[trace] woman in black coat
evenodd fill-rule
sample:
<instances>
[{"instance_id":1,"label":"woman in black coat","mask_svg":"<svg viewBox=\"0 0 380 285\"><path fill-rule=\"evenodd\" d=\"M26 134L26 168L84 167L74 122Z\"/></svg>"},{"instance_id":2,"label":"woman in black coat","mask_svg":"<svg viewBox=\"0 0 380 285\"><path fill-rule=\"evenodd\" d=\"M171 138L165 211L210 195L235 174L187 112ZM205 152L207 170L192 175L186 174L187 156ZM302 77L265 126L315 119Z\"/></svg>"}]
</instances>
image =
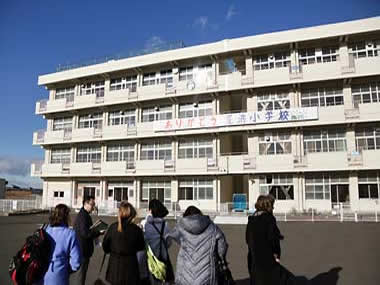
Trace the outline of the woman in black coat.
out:
<instances>
[{"instance_id":1,"label":"woman in black coat","mask_svg":"<svg viewBox=\"0 0 380 285\"><path fill-rule=\"evenodd\" d=\"M246 231L246 239L251 257L252 264L250 270L251 280L251 284L260 285L276 285L280 284L280 273L281 269L279 263L281 254L280 241L283 238L277 226L275 217L273 215L273 199L272 197L260 195L255 205L256 211L249 219Z\"/></svg>"},{"instance_id":2,"label":"woman in black coat","mask_svg":"<svg viewBox=\"0 0 380 285\"><path fill-rule=\"evenodd\" d=\"M144 250L145 246L144 238L142 230L135 224L133 222L136 215L136 211L132 205L127 202L122 202L120 205L118 217L118 222L111 225L108 230L103 240L103 249L105 253L110 253L110 255L106 275L106 280L114 285L119 285L126 284L131 285L140 284L140 279L137 259L136 254L139 251Z\"/></svg>"}]
</instances>

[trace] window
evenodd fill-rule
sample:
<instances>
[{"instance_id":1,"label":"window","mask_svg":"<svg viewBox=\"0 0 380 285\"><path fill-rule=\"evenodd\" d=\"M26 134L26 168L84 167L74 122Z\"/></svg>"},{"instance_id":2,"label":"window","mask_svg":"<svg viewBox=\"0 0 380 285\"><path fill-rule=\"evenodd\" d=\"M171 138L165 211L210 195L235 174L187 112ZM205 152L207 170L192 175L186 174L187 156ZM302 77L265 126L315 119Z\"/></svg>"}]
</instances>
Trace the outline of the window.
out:
<instances>
[{"instance_id":1,"label":"window","mask_svg":"<svg viewBox=\"0 0 380 285\"><path fill-rule=\"evenodd\" d=\"M211 100L206 102L201 102L197 104L192 103L182 104L179 105L179 118L188 118L204 116L211 116L213 113L212 104Z\"/></svg>"},{"instance_id":2,"label":"window","mask_svg":"<svg viewBox=\"0 0 380 285\"><path fill-rule=\"evenodd\" d=\"M60 131L58 130L71 131L72 129L72 117L64 117L62 118L57 118L53 120L53 131Z\"/></svg>"},{"instance_id":3,"label":"window","mask_svg":"<svg viewBox=\"0 0 380 285\"><path fill-rule=\"evenodd\" d=\"M272 175L260 176L259 180L260 188L260 194L265 195L270 194L274 196L276 200L294 200L294 192L293 179L292 175L280 174L282 175Z\"/></svg>"},{"instance_id":4,"label":"window","mask_svg":"<svg viewBox=\"0 0 380 285\"><path fill-rule=\"evenodd\" d=\"M122 111L117 111L109 112L108 124L109 126L116 125L120 125L135 126L136 122L136 114L135 110L126 110L124 111L120 110Z\"/></svg>"},{"instance_id":5,"label":"window","mask_svg":"<svg viewBox=\"0 0 380 285\"><path fill-rule=\"evenodd\" d=\"M279 52L272 54L267 54L256 56L254 59L254 70L265 70L269 69L285 67L290 66L290 53L289 51L285 51L283 52Z\"/></svg>"},{"instance_id":6,"label":"window","mask_svg":"<svg viewBox=\"0 0 380 285\"><path fill-rule=\"evenodd\" d=\"M359 172L358 178L359 188L359 199L378 199L379 197L380 181L379 173L375 172L367 172L365 173Z\"/></svg>"},{"instance_id":7,"label":"window","mask_svg":"<svg viewBox=\"0 0 380 285\"><path fill-rule=\"evenodd\" d=\"M167 87L172 87L173 85L173 76L171 68L170 70L162 70L160 73L160 84L166 84Z\"/></svg>"},{"instance_id":8,"label":"window","mask_svg":"<svg viewBox=\"0 0 380 285\"><path fill-rule=\"evenodd\" d=\"M56 89L55 99L58 100L58 99L62 99L66 98L67 101L72 101L74 100L75 88L73 85L72 87L60 88Z\"/></svg>"},{"instance_id":9,"label":"window","mask_svg":"<svg viewBox=\"0 0 380 285\"><path fill-rule=\"evenodd\" d=\"M64 198L64 191L54 191L54 198Z\"/></svg>"},{"instance_id":10,"label":"window","mask_svg":"<svg viewBox=\"0 0 380 285\"><path fill-rule=\"evenodd\" d=\"M101 159L101 148L99 145L98 147L94 146L95 147L81 147L77 149L76 162L81 163L93 162L94 163L100 163Z\"/></svg>"},{"instance_id":11,"label":"window","mask_svg":"<svg viewBox=\"0 0 380 285\"><path fill-rule=\"evenodd\" d=\"M214 199L213 190L213 180L209 179L185 179L187 180L183 180L179 181L178 199L181 200L212 200Z\"/></svg>"},{"instance_id":12,"label":"window","mask_svg":"<svg viewBox=\"0 0 380 285\"><path fill-rule=\"evenodd\" d=\"M309 64L330 62L337 61L339 55L338 54L338 47L325 47L323 48L312 48L300 49L299 52L299 60L300 64L306 65Z\"/></svg>"},{"instance_id":13,"label":"window","mask_svg":"<svg viewBox=\"0 0 380 285\"><path fill-rule=\"evenodd\" d=\"M141 199L142 201L146 201L154 199L158 199L162 202L170 202L171 200L171 181L143 181L142 184L142 188Z\"/></svg>"},{"instance_id":14,"label":"window","mask_svg":"<svg viewBox=\"0 0 380 285\"><path fill-rule=\"evenodd\" d=\"M87 95L96 94L96 97L104 97L104 81L98 81L96 82L84 84L81 85L80 94L81 95Z\"/></svg>"},{"instance_id":15,"label":"window","mask_svg":"<svg viewBox=\"0 0 380 285\"><path fill-rule=\"evenodd\" d=\"M137 77L135 74L134 76L130 76L113 79L111 79L110 84L110 91L112 91L128 89L131 91L129 92L136 92L137 86Z\"/></svg>"},{"instance_id":16,"label":"window","mask_svg":"<svg viewBox=\"0 0 380 285\"><path fill-rule=\"evenodd\" d=\"M140 159L143 160L171 160L172 158L172 146L170 142L154 142L150 143L142 143L141 146L141 152Z\"/></svg>"},{"instance_id":17,"label":"window","mask_svg":"<svg viewBox=\"0 0 380 285\"><path fill-rule=\"evenodd\" d=\"M212 71L212 64L210 63L206 64L203 64L198 66L198 71L201 72L205 72Z\"/></svg>"},{"instance_id":18,"label":"window","mask_svg":"<svg viewBox=\"0 0 380 285\"><path fill-rule=\"evenodd\" d=\"M311 107L316 106L321 107L337 105L344 105L343 92L342 88L315 88L313 89L308 89L302 90L301 95L301 101L302 107Z\"/></svg>"},{"instance_id":19,"label":"window","mask_svg":"<svg viewBox=\"0 0 380 285\"><path fill-rule=\"evenodd\" d=\"M166 106L159 106L144 108L142 110L142 122L149 122L161 120L167 120L172 119L172 108L171 104Z\"/></svg>"},{"instance_id":20,"label":"window","mask_svg":"<svg viewBox=\"0 0 380 285\"><path fill-rule=\"evenodd\" d=\"M211 139L187 139L185 140L181 140L179 141L178 152L178 158L180 159L201 158L212 158L213 156L213 140Z\"/></svg>"},{"instance_id":21,"label":"window","mask_svg":"<svg viewBox=\"0 0 380 285\"><path fill-rule=\"evenodd\" d=\"M143 86L155 85L156 83L156 73L154 72L150 73L147 73L143 75Z\"/></svg>"},{"instance_id":22,"label":"window","mask_svg":"<svg viewBox=\"0 0 380 285\"><path fill-rule=\"evenodd\" d=\"M130 144L116 144L114 145L109 145L107 148L107 156L106 160L109 161L134 161L135 159L135 150L134 145Z\"/></svg>"},{"instance_id":23,"label":"window","mask_svg":"<svg viewBox=\"0 0 380 285\"><path fill-rule=\"evenodd\" d=\"M374 82L372 83L352 85L352 95L354 104L371 103L373 103L380 102L380 83L378 82Z\"/></svg>"},{"instance_id":24,"label":"window","mask_svg":"<svg viewBox=\"0 0 380 285\"><path fill-rule=\"evenodd\" d=\"M356 147L357 151L366 150L371 150L380 149L380 125L376 125L378 126L371 127L367 127L359 128L355 131L356 143Z\"/></svg>"},{"instance_id":25,"label":"window","mask_svg":"<svg viewBox=\"0 0 380 285\"><path fill-rule=\"evenodd\" d=\"M258 94L257 98L258 102L258 111L270 111L278 109L289 109L290 107L290 102L289 93L287 92L282 92L278 91L273 93Z\"/></svg>"},{"instance_id":26,"label":"window","mask_svg":"<svg viewBox=\"0 0 380 285\"><path fill-rule=\"evenodd\" d=\"M93 128L100 129L102 128L103 118L103 114L101 113L95 113L97 114L92 114L79 116L79 121L78 128Z\"/></svg>"},{"instance_id":27,"label":"window","mask_svg":"<svg viewBox=\"0 0 380 285\"><path fill-rule=\"evenodd\" d=\"M327 174L323 173L316 174L305 174L305 199L310 200L330 200L331 187L338 185L343 185L341 184L348 185L349 183L347 175L339 173L331 173ZM345 193L340 193L343 194Z\"/></svg>"},{"instance_id":28,"label":"window","mask_svg":"<svg viewBox=\"0 0 380 285\"><path fill-rule=\"evenodd\" d=\"M71 159L71 149L69 148L65 148L63 149L53 149L51 152L51 161L50 159L51 164L66 164L70 163Z\"/></svg>"},{"instance_id":29,"label":"window","mask_svg":"<svg viewBox=\"0 0 380 285\"><path fill-rule=\"evenodd\" d=\"M272 155L285 154L289 154L292 152L292 148L291 137L290 132L275 132L273 133L268 133L264 134L259 137L259 154L262 155Z\"/></svg>"},{"instance_id":30,"label":"window","mask_svg":"<svg viewBox=\"0 0 380 285\"><path fill-rule=\"evenodd\" d=\"M344 129L327 129L329 130L304 131L303 135L304 137L304 150L305 154L309 153L318 152L332 152L345 151L347 150L346 143L346 134Z\"/></svg>"},{"instance_id":31,"label":"window","mask_svg":"<svg viewBox=\"0 0 380 285\"><path fill-rule=\"evenodd\" d=\"M351 54L356 58L371 57L380 55L380 40L374 40L372 41L363 41L349 44L349 54Z\"/></svg>"},{"instance_id":32,"label":"window","mask_svg":"<svg viewBox=\"0 0 380 285\"><path fill-rule=\"evenodd\" d=\"M187 67L183 67L179 69L179 81L183 81L192 80L193 78L193 67L191 66Z\"/></svg>"}]
</instances>

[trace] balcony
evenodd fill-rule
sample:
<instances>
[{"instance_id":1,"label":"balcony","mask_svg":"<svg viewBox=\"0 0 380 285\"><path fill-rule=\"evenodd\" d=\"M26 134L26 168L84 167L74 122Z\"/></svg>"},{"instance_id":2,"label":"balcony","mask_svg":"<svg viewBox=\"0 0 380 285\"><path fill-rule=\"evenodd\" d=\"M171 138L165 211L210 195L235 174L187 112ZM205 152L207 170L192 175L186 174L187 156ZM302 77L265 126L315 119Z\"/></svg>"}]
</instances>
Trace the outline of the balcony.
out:
<instances>
[{"instance_id":1,"label":"balcony","mask_svg":"<svg viewBox=\"0 0 380 285\"><path fill-rule=\"evenodd\" d=\"M336 78L341 76L341 65L340 61L335 61L331 62L317 63L314 64L302 65L302 72L303 80L309 81L320 80L324 80L328 78Z\"/></svg>"},{"instance_id":2,"label":"balcony","mask_svg":"<svg viewBox=\"0 0 380 285\"><path fill-rule=\"evenodd\" d=\"M308 169L325 171L329 171L342 170L347 169L348 164L347 163L347 152L320 152L318 153L307 153L306 158L307 156L307 167Z\"/></svg>"},{"instance_id":3,"label":"balcony","mask_svg":"<svg viewBox=\"0 0 380 285\"><path fill-rule=\"evenodd\" d=\"M255 70L254 73L253 77L255 85L281 84L289 82L290 76L291 72L290 71L290 67L282 67L280 68L275 68L264 70Z\"/></svg>"},{"instance_id":4,"label":"balcony","mask_svg":"<svg viewBox=\"0 0 380 285\"><path fill-rule=\"evenodd\" d=\"M45 142L45 137L46 131L44 130L39 130L33 133L33 145L37 145L42 144Z\"/></svg>"},{"instance_id":5,"label":"balcony","mask_svg":"<svg viewBox=\"0 0 380 285\"><path fill-rule=\"evenodd\" d=\"M352 167L363 166L363 156L361 152L359 152L353 151L352 153L348 153L347 156L347 162L349 167Z\"/></svg>"},{"instance_id":6,"label":"balcony","mask_svg":"<svg viewBox=\"0 0 380 285\"><path fill-rule=\"evenodd\" d=\"M376 56L378 57L372 57L356 58L354 61L354 65L355 73L358 75L363 76L378 75L379 73L380 60L380 56Z\"/></svg>"},{"instance_id":7,"label":"balcony","mask_svg":"<svg viewBox=\"0 0 380 285\"><path fill-rule=\"evenodd\" d=\"M36 163L32 163L31 166L31 176L34 177L40 177L42 174L42 168L43 164L42 162L38 162Z\"/></svg>"},{"instance_id":8,"label":"balcony","mask_svg":"<svg viewBox=\"0 0 380 285\"><path fill-rule=\"evenodd\" d=\"M293 155L291 154L282 154L278 155L258 155L256 158L256 171L265 172L273 172L274 170L279 171L289 171L293 169Z\"/></svg>"},{"instance_id":9,"label":"balcony","mask_svg":"<svg viewBox=\"0 0 380 285\"><path fill-rule=\"evenodd\" d=\"M380 154L380 150L378 149L376 150L362 150L361 153L363 164L366 168L373 169L379 169Z\"/></svg>"},{"instance_id":10,"label":"balcony","mask_svg":"<svg viewBox=\"0 0 380 285\"><path fill-rule=\"evenodd\" d=\"M102 162L101 170L101 174L104 175L111 176L124 175L129 173L132 174L136 172L136 168L135 161L105 161L107 162Z\"/></svg>"}]
</instances>

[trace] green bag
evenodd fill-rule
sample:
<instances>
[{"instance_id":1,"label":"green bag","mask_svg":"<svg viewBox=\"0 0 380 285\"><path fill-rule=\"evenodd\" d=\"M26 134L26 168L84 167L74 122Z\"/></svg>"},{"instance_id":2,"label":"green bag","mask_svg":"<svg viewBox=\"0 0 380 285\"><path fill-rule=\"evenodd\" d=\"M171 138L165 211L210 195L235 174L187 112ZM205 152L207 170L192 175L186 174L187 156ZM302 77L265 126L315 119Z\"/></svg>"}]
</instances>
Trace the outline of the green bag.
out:
<instances>
[{"instance_id":1,"label":"green bag","mask_svg":"<svg viewBox=\"0 0 380 285\"><path fill-rule=\"evenodd\" d=\"M147 252L147 261L149 270L153 276L157 279L161 281L165 281L166 277L166 264L158 259L154 254L151 248L148 244L146 244Z\"/></svg>"}]
</instances>

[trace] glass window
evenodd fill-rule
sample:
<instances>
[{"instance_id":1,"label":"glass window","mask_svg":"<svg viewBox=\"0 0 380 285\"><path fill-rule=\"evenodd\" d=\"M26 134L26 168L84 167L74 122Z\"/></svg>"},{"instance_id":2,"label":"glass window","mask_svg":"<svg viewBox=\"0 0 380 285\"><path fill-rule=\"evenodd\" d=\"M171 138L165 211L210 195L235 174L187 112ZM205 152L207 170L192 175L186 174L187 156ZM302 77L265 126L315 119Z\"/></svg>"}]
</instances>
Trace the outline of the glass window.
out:
<instances>
[{"instance_id":1,"label":"glass window","mask_svg":"<svg viewBox=\"0 0 380 285\"><path fill-rule=\"evenodd\" d=\"M133 76L129 76L111 79L110 82L110 91L114 91L128 89L131 91L129 92L136 92L137 86L137 75L131 75Z\"/></svg>"},{"instance_id":2,"label":"glass window","mask_svg":"<svg viewBox=\"0 0 380 285\"><path fill-rule=\"evenodd\" d=\"M161 141L161 142L142 143L141 145L140 160L171 160L172 158L172 146L170 142Z\"/></svg>"},{"instance_id":3,"label":"glass window","mask_svg":"<svg viewBox=\"0 0 380 285\"><path fill-rule=\"evenodd\" d=\"M349 44L349 54L351 54L356 58L370 57L379 56L380 52L380 40L374 40L372 41L365 41L357 42Z\"/></svg>"},{"instance_id":4,"label":"glass window","mask_svg":"<svg viewBox=\"0 0 380 285\"><path fill-rule=\"evenodd\" d=\"M372 83L362 84L358 84L352 85L352 95L354 103L355 104L375 103L380 102L380 83L378 82L370 82Z\"/></svg>"},{"instance_id":5,"label":"glass window","mask_svg":"<svg viewBox=\"0 0 380 285\"><path fill-rule=\"evenodd\" d=\"M255 56L253 64L255 70L265 70L269 69L285 67L290 66L290 51L285 51L281 52L277 52L273 54L266 54Z\"/></svg>"},{"instance_id":6,"label":"glass window","mask_svg":"<svg viewBox=\"0 0 380 285\"><path fill-rule=\"evenodd\" d=\"M135 126L136 122L136 111L134 110L119 110L121 111L117 111L109 112L108 123L109 126L116 125L120 125Z\"/></svg>"},{"instance_id":7,"label":"glass window","mask_svg":"<svg viewBox=\"0 0 380 285\"><path fill-rule=\"evenodd\" d=\"M294 190L293 179L292 175L283 174L279 175L274 175L268 174L270 175L261 176L259 180L260 193L265 195L270 194L274 196L276 200L294 200Z\"/></svg>"},{"instance_id":8,"label":"glass window","mask_svg":"<svg viewBox=\"0 0 380 285\"><path fill-rule=\"evenodd\" d=\"M259 93L257 97L257 103L258 111L271 111L279 109L289 109L290 107L290 102L289 93L284 91L283 92L279 91L275 91L277 92L269 93Z\"/></svg>"},{"instance_id":9,"label":"glass window","mask_svg":"<svg viewBox=\"0 0 380 285\"><path fill-rule=\"evenodd\" d=\"M166 84L167 87L172 87L173 85L173 78L172 69L167 69L169 70L161 70L160 73L160 84Z\"/></svg>"},{"instance_id":10,"label":"glass window","mask_svg":"<svg viewBox=\"0 0 380 285\"><path fill-rule=\"evenodd\" d=\"M345 151L347 150L346 143L346 133L344 129L328 129L326 130L305 130L303 134L304 138L303 137L304 143L304 150L305 154L315 152L334 152Z\"/></svg>"},{"instance_id":11,"label":"glass window","mask_svg":"<svg viewBox=\"0 0 380 285\"><path fill-rule=\"evenodd\" d=\"M53 121L53 131L57 131L61 130L70 131L72 130L72 117L64 117L62 118L55 118Z\"/></svg>"},{"instance_id":12,"label":"glass window","mask_svg":"<svg viewBox=\"0 0 380 285\"><path fill-rule=\"evenodd\" d=\"M89 162L100 163L101 161L101 147L99 146L87 146L85 147L80 147L77 149L76 162L81 163L85 163Z\"/></svg>"},{"instance_id":13,"label":"glass window","mask_svg":"<svg viewBox=\"0 0 380 285\"><path fill-rule=\"evenodd\" d=\"M70 86L72 87L60 88L56 89L55 100L66 98L67 101L73 101L74 99L75 92L75 88L74 86Z\"/></svg>"},{"instance_id":14,"label":"glass window","mask_svg":"<svg viewBox=\"0 0 380 285\"><path fill-rule=\"evenodd\" d=\"M67 164L71 162L71 149L69 148L65 148L61 149L52 149L51 154L51 158L50 163L53 164Z\"/></svg>"},{"instance_id":15,"label":"glass window","mask_svg":"<svg viewBox=\"0 0 380 285\"><path fill-rule=\"evenodd\" d=\"M212 200L214 199L213 190L213 180L209 179L185 179L179 181L178 198L180 200Z\"/></svg>"},{"instance_id":16,"label":"glass window","mask_svg":"<svg viewBox=\"0 0 380 285\"><path fill-rule=\"evenodd\" d=\"M359 128L355 130L356 143L356 147L357 151L365 150L369 150L380 149L380 125L374 125L376 126L365 127Z\"/></svg>"},{"instance_id":17,"label":"glass window","mask_svg":"<svg viewBox=\"0 0 380 285\"><path fill-rule=\"evenodd\" d=\"M343 92L342 88L315 88L313 89L308 89L302 90L301 95L301 101L302 107L311 107L315 106L322 107L337 105L344 105Z\"/></svg>"},{"instance_id":18,"label":"glass window","mask_svg":"<svg viewBox=\"0 0 380 285\"><path fill-rule=\"evenodd\" d=\"M80 95L87 95L96 94L96 97L104 97L104 83L105 85L104 79L103 81L99 81L90 83L82 84L80 90Z\"/></svg>"},{"instance_id":19,"label":"glass window","mask_svg":"<svg viewBox=\"0 0 380 285\"><path fill-rule=\"evenodd\" d=\"M141 200L143 201L147 201L153 199L158 199L162 202L171 202L171 181L143 181L142 184Z\"/></svg>"},{"instance_id":20,"label":"glass window","mask_svg":"<svg viewBox=\"0 0 380 285\"><path fill-rule=\"evenodd\" d=\"M150 73L147 73L143 75L143 86L155 85L156 83L156 73L154 72Z\"/></svg>"},{"instance_id":21,"label":"glass window","mask_svg":"<svg viewBox=\"0 0 380 285\"><path fill-rule=\"evenodd\" d=\"M181 67L179 70L179 80L182 81L192 80L193 78L193 67L191 66L187 66L189 67Z\"/></svg>"},{"instance_id":22,"label":"glass window","mask_svg":"<svg viewBox=\"0 0 380 285\"><path fill-rule=\"evenodd\" d=\"M159 106L144 108L142 110L142 122L149 122L161 120L168 120L172 119L172 107L171 105L167 105L165 106Z\"/></svg>"},{"instance_id":23,"label":"glass window","mask_svg":"<svg viewBox=\"0 0 380 285\"><path fill-rule=\"evenodd\" d=\"M78 128L93 128L100 129L102 128L103 118L103 114L101 113L97 113L95 114L91 114L79 116L79 121Z\"/></svg>"},{"instance_id":24,"label":"glass window","mask_svg":"<svg viewBox=\"0 0 380 285\"><path fill-rule=\"evenodd\" d=\"M338 47L332 46L334 47L314 48L307 48L301 49L298 51L300 64L304 65L318 63L333 62L338 60L339 52Z\"/></svg>"},{"instance_id":25,"label":"glass window","mask_svg":"<svg viewBox=\"0 0 380 285\"><path fill-rule=\"evenodd\" d=\"M112 145L107 146L107 155L106 160L109 161L134 161L135 159L135 148L133 144L116 144Z\"/></svg>"},{"instance_id":26,"label":"glass window","mask_svg":"<svg viewBox=\"0 0 380 285\"><path fill-rule=\"evenodd\" d=\"M208 158L212 158L213 156L213 140L211 139L184 139L179 141L178 150L178 158L181 159L202 158L206 157Z\"/></svg>"},{"instance_id":27,"label":"glass window","mask_svg":"<svg viewBox=\"0 0 380 285\"><path fill-rule=\"evenodd\" d=\"M179 118L189 118L203 116L208 116L212 115L213 111L212 108L212 104L211 100L206 102L201 102L197 104L192 103L182 104L179 105Z\"/></svg>"},{"instance_id":28,"label":"glass window","mask_svg":"<svg viewBox=\"0 0 380 285\"><path fill-rule=\"evenodd\" d=\"M290 132L274 132L270 133L262 134L259 138L259 154L262 155L272 155L285 154L289 154L292 152L292 148L291 137Z\"/></svg>"}]
</instances>

